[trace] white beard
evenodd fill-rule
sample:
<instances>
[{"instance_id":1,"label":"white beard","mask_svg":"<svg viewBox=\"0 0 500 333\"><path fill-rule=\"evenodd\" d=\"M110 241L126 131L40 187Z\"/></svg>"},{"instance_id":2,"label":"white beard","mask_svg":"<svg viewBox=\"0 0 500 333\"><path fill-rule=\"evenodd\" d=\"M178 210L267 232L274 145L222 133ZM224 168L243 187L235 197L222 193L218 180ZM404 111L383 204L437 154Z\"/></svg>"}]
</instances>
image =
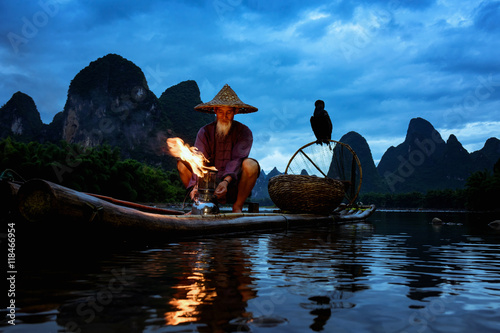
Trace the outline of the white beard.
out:
<instances>
[{"instance_id":1,"label":"white beard","mask_svg":"<svg viewBox=\"0 0 500 333\"><path fill-rule=\"evenodd\" d=\"M230 129L232 124L231 122L225 123L217 122L216 127L216 136L218 139L222 139L225 138L228 133Z\"/></svg>"}]
</instances>

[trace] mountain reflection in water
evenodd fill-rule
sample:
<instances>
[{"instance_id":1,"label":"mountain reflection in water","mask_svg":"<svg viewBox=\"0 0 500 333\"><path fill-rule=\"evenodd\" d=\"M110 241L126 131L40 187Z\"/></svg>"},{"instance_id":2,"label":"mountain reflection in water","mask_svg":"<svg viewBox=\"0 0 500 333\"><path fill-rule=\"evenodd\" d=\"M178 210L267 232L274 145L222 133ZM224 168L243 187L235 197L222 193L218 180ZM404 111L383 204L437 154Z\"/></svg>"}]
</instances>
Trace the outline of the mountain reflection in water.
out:
<instances>
[{"instance_id":1,"label":"mountain reflection in water","mask_svg":"<svg viewBox=\"0 0 500 333\"><path fill-rule=\"evenodd\" d=\"M270 232L171 240L154 244L118 242L106 247L90 242L61 248L56 244L40 247L35 251L23 251L19 258L23 263L16 294L16 327L1 323L0 330L22 332L269 332L333 332L496 332L500 331L500 284L497 279L500 274L500 232L486 226L495 216L441 213L440 219L453 222L437 226L430 223L435 214L414 213L377 212L367 222L343 225L315 226ZM30 247L20 239L18 247Z\"/></svg>"}]
</instances>

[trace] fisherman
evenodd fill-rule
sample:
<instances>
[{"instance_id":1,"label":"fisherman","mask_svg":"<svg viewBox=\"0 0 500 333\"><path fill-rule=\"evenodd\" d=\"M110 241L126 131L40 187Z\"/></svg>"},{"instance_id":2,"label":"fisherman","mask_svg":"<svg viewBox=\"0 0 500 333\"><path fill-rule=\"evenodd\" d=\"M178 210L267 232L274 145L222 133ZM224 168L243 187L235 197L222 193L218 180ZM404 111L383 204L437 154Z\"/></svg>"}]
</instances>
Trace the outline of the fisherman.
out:
<instances>
[{"instance_id":1,"label":"fisherman","mask_svg":"<svg viewBox=\"0 0 500 333\"><path fill-rule=\"evenodd\" d=\"M255 159L248 157L252 146L253 140L252 132L246 125L234 120L235 114L255 113L258 109L241 101L227 83L211 101L197 105L194 109L201 112L215 114L216 120L200 129L195 142L195 146L209 161L209 166L214 166L217 170L218 185L214 193L220 203L233 203L232 211L237 213L242 212L244 202L249 197L261 170L259 164ZM198 195L197 182L197 176L193 173L189 164L179 160L177 166L182 182L186 188L191 189L190 195L193 200Z\"/></svg>"}]
</instances>

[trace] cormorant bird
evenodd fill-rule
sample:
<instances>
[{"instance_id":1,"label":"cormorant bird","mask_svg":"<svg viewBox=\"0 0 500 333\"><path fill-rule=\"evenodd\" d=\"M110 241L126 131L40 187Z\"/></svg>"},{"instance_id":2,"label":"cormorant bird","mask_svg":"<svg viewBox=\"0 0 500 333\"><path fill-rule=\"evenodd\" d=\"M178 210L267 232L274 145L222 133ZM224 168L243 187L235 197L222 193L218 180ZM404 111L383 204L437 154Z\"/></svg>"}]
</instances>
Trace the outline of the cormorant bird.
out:
<instances>
[{"instance_id":1,"label":"cormorant bird","mask_svg":"<svg viewBox=\"0 0 500 333\"><path fill-rule=\"evenodd\" d=\"M315 108L313 116L311 116L310 120L312 129L317 139L316 144L328 143L330 139L331 141L331 137L333 126L331 120L327 111L324 109L325 105L324 101L318 99L315 103Z\"/></svg>"}]
</instances>

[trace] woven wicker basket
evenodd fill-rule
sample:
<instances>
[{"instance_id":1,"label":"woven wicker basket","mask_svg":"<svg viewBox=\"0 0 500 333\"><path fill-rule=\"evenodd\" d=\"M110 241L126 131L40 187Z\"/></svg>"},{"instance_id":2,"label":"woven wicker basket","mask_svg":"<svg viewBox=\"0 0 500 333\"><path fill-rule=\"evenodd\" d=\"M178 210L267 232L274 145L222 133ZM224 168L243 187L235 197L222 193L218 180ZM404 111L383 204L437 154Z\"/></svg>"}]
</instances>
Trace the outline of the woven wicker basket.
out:
<instances>
[{"instance_id":1,"label":"woven wicker basket","mask_svg":"<svg viewBox=\"0 0 500 333\"><path fill-rule=\"evenodd\" d=\"M323 178L314 176L300 175L292 175L284 174L273 177L269 180L268 187L270 197L275 204L283 211L298 213L328 214L338 207L344 198L345 192L344 185L341 181L328 178Z\"/></svg>"}]
</instances>

